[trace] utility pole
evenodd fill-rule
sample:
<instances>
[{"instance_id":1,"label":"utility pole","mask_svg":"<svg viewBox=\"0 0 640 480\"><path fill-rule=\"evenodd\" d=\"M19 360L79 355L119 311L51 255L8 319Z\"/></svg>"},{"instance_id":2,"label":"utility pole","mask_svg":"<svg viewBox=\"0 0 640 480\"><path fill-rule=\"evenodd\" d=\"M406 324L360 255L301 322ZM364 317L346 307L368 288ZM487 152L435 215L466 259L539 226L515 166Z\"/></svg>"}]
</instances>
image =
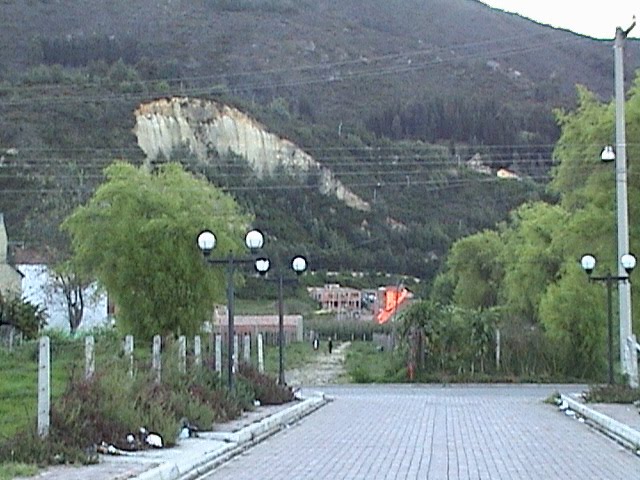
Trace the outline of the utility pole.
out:
<instances>
[{"instance_id":1,"label":"utility pole","mask_svg":"<svg viewBox=\"0 0 640 480\"><path fill-rule=\"evenodd\" d=\"M629 33L635 27L635 17L632 24L626 31L619 27L616 30L614 49L615 69L614 69L616 125L616 170L618 259L629 252L628 213L626 144L624 102L624 73L623 58L625 41ZM629 386L638 387L638 373L637 362L631 360L637 358L630 349L636 346L630 346L629 341L632 335L631 294L630 283L626 282L619 286L620 347L620 354L622 373L628 376ZM623 276L625 272L623 267L618 263L618 275Z\"/></svg>"}]
</instances>

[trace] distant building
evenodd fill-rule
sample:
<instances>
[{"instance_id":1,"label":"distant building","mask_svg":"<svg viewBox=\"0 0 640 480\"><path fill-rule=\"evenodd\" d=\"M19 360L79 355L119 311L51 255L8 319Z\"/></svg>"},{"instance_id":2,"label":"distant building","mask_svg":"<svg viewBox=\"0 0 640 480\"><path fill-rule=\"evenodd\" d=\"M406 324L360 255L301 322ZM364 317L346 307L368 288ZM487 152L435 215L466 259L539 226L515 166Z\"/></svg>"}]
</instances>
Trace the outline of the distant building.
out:
<instances>
[{"instance_id":1,"label":"distant building","mask_svg":"<svg viewBox=\"0 0 640 480\"><path fill-rule=\"evenodd\" d=\"M20 297L22 289L22 274L15 266L8 264L8 239L3 214L0 212L0 293L3 297L10 296Z\"/></svg>"},{"instance_id":2,"label":"distant building","mask_svg":"<svg viewBox=\"0 0 640 480\"><path fill-rule=\"evenodd\" d=\"M279 315L235 315L234 317L234 330L236 335L240 336L249 335L255 338L259 334L263 334L266 343L274 344L277 343L279 328ZM299 342L303 341L303 319L302 315L283 315L283 327L285 343L295 342ZM217 306L214 311L212 326L214 333L222 335L225 342L228 335L228 311L226 306Z\"/></svg>"},{"instance_id":3,"label":"distant building","mask_svg":"<svg viewBox=\"0 0 640 480\"><path fill-rule=\"evenodd\" d=\"M338 284L327 284L322 287L309 287L308 291L311 297L317 301L321 310L329 312L347 313L360 312L362 305L362 293L360 290L348 287L343 287Z\"/></svg>"},{"instance_id":4,"label":"distant building","mask_svg":"<svg viewBox=\"0 0 640 480\"><path fill-rule=\"evenodd\" d=\"M500 178L511 179L519 179L519 176L515 173L509 170L502 168L497 171L496 176Z\"/></svg>"},{"instance_id":5,"label":"distant building","mask_svg":"<svg viewBox=\"0 0 640 480\"><path fill-rule=\"evenodd\" d=\"M44 309L47 319L47 328L68 332L70 330L68 313L65 295L56 280L56 276L49 265L51 258L46 253L46 249L41 249L37 251L30 249L16 249L13 254L18 269L23 274L21 280L21 296L25 300ZM110 325L111 319L108 312L107 292L100 291L95 283L83 289L83 298L84 302L83 317L78 330L85 330Z\"/></svg>"}]
</instances>

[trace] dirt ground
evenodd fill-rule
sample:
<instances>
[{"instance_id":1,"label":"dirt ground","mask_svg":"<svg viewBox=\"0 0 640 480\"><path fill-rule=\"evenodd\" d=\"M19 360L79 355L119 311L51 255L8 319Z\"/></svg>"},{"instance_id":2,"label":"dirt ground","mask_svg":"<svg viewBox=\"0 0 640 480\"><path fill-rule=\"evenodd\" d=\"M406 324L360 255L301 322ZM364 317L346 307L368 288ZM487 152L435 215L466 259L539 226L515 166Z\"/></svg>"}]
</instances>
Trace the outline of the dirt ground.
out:
<instances>
[{"instance_id":1,"label":"dirt ground","mask_svg":"<svg viewBox=\"0 0 640 480\"><path fill-rule=\"evenodd\" d=\"M346 353L352 342L345 342L343 343L335 344L331 354L328 352L326 342L320 348L324 350L319 354L313 363L308 364L301 368L284 372L287 384L293 387L317 386L331 384L342 383L346 381L348 376L344 365Z\"/></svg>"}]
</instances>

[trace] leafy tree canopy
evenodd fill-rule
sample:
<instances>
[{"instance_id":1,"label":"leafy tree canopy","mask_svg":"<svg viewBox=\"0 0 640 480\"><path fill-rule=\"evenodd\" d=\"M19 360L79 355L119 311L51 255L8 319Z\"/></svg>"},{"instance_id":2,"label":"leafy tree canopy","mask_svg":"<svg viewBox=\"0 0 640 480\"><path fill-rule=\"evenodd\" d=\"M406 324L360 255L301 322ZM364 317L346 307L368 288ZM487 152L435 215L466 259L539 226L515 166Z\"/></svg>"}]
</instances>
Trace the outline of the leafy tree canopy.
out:
<instances>
[{"instance_id":1,"label":"leafy tree canopy","mask_svg":"<svg viewBox=\"0 0 640 480\"><path fill-rule=\"evenodd\" d=\"M105 170L106 180L86 205L80 207L64 221L62 228L70 233L74 252L73 261L79 272L94 276L108 291L116 306L117 321L121 329L146 339L156 334L195 334L211 313L212 301L222 298L225 283L222 270L207 268L196 245L197 234L204 229L211 229L217 237L216 250L228 253L241 249L244 230L250 219L241 213L235 201L228 195L187 173L177 164L165 164L153 172L117 161Z\"/></svg>"},{"instance_id":2,"label":"leafy tree canopy","mask_svg":"<svg viewBox=\"0 0 640 480\"><path fill-rule=\"evenodd\" d=\"M606 320L605 295L601 288L588 282L579 265L580 257L589 252L597 257L599 275L617 272L616 211L616 166L599 160L603 146L613 143L615 130L615 105L601 103L586 89L578 87L578 108L571 112L557 111L557 118L562 131L554 153L557 162L549 189L561 198L558 205L528 202L512 213L509 223L500 227L500 233L487 231L458 240L450 251L445 270L435 282L434 289L446 295L454 306L468 308L504 307L510 323L516 324L521 321L542 326L548 343L557 346L564 357L561 364L565 374L581 378L595 378L604 372L603 357ZM637 220L640 202L640 187L634 164L640 156L640 144L631 140L627 144L627 176L630 252L638 252L640 231ZM625 106L627 139L640 138L640 75L630 90ZM638 309L634 313L634 331L638 332ZM640 301L639 292L633 289L634 303Z\"/></svg>"},{"instance_id":3,"label":"leafy tree canopy","mask_svg":"<svg viewBox=\"0 0 640 480\"><path fill-rule=\"evenodd\" d=\"M538 319L538 308L540 300L550 282L555 279L564 257L563 243L553 241L565 226L569 215L561 206L554 206L541 202L527 203L512 213L510 226L503 233L504 248L503 252L504 278L501 293L501 300L508 308L508 312L529 323L536 323Z\"/></svg>"},{"instance_id":4,"label":"leafy tree canopy","mask_svg":"<svg viewBox=\"0 0 640 480\"><path fill-rule=\"evenodd\" d=\"M480 309L494 306L497 301L499 287L503 273L503 268L501 262L502 242L497 231L486 230L459 240L452 247L446 265L455 272L454 302L460 306L473 309Z\"/></svg>"},{"instance_id":5,"label":"leafy tree canopy","mask_svg":"<svg viewBox=\"0 0 640 480\"><path fill-rule=\"evenodd\" d=\"M30 339L36 338L41 330L46 324L46 312L39 306L23 300L17 297L4 297L0 295L0 325L7 325L13 327L23 334L25 338Z\"/></svg>"}]
</instances>

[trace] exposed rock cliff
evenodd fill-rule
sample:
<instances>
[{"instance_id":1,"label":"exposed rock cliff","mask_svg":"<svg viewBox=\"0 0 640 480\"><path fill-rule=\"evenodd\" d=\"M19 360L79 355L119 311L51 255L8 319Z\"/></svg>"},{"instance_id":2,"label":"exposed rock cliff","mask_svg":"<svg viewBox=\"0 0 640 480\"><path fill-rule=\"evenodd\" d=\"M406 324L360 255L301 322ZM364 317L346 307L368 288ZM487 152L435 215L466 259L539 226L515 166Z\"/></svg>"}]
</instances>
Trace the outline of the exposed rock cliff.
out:
<instances>
[{"instance_id":1,"label":"exposed rock cliff","mask_svg":"<svg viewBox=\"0 0 640 480\"><path fill-rule=\"evenodd\" d=\"M329 169L322 166L308 154L289 141L267 131L265 127L247 115L234 108L208 100L179 97L161 99L139 105L135 112L136 120L134 131L137 137L138 144L145 153L149 162L156 161L161 154L165 159L171 159L173 153L186 148L202 162L212 161L207 152L215 151L221 155L231 152L245 158L259 177L273 174L277 167L281 166L298 174L313 174L319 178L318 184L321 192L326 195L334 195L351 207L360 210L370 210L369 204L349 190L335 177Z\"/></svg>"}]
</instances>

